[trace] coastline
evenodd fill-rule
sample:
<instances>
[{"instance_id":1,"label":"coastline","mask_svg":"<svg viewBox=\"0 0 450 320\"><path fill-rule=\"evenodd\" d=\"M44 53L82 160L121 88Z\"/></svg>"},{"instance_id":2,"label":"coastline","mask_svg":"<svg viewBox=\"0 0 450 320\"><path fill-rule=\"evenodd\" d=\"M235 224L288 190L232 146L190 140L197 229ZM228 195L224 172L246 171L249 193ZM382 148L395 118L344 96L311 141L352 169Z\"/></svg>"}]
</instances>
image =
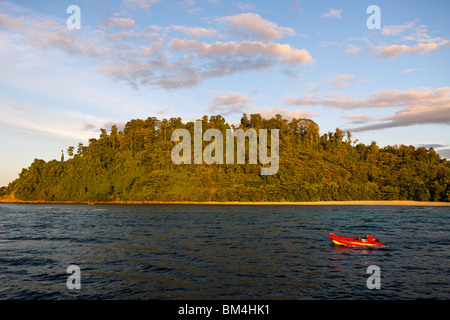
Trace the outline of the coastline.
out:
<instances>
[{"instance_id":1,"label":"coastline","mask_svg":"<svg viewBox=\"0 0 450 320\"><path fill-rule=\"evenodd\" d=\"M101 204L121 204L128 205L155 204L153 205L174 204L213 205L353 205L376 206L450 206L450 202L410 201L412 200L372 200L350 201L328 201L306 202L250 202L228 201L223 202L213 201L197 202L199 201L83 201L79 202L73 201L57 201L37 200L27 201L8 197L0 200L1 203L44 204L86 204L90 205Z\"/></svg>"}]
</instances>

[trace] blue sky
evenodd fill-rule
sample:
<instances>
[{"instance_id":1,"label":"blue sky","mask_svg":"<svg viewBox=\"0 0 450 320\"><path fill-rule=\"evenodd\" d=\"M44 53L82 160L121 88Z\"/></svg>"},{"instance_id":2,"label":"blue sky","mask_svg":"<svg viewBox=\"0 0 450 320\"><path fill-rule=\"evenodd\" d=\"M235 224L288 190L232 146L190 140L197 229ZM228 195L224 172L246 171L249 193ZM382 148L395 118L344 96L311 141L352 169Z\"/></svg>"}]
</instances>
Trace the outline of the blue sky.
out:
<instances>
[{"instance_id":1,"label":"blue sky","mask_svg":"<svg viewBox=\"0 0 450 320\"><path fill-rule=\"evenodd\" d=\"M60 159L61 151L98 136L100 127L109 129L112 124L123 126L128 120L155 116L160 119L180 116L185 121L192 121L206 115L222 114L229 123L238 123L243 113L259 113L268 118L278 113L287 118L309 118L317 122L322 133L337 129L350 130L358 141L369 145L373 139L381 146L399 144L433 147L443 156L450 157L450 91L449 82L450 34L450 1L327 1L297 0L275 1L170 0L0 1L0 143L2 150L0 161L0 185L6 185L17 177L22 168L28 167L35 158L47 160ZM81 15L81 30L70 30L65 23L70 15L65 12L70 5L78 5ZM381 12L381 29L367 29L367 6L378 5Z\"/></svg>"}]
</instances>

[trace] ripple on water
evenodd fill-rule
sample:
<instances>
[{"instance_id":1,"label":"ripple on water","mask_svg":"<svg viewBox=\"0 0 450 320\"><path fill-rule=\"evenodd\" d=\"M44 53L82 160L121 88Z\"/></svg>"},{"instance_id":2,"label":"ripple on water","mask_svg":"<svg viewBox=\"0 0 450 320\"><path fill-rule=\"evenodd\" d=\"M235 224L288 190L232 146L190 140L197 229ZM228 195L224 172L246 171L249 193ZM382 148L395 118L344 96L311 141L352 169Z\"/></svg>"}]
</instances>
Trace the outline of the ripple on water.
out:
<instances>
[{"instance_id":1,"label":"ripple on water","mask_svg":"<svg viewBox=\"0 0 450 320\"><path fill-rule=\"evenodd\" d=\"M0 299L261 299L448 299L449 229L447 208L394 207L382 206L215 206L177 205L125 206L49 205L41 206L0 204L0 248L2 252L0 263ZM327 239L330 232L347 236L353 236L370 232L385 243L388 247L369 249L336 247ZM71 264L80 265L82 277L82 290L78 292L68 291L66 267ZM371 265L378 265L381 270L381 290L373 291L366 287L367 269Z\"/></svg>"}]
</instances>

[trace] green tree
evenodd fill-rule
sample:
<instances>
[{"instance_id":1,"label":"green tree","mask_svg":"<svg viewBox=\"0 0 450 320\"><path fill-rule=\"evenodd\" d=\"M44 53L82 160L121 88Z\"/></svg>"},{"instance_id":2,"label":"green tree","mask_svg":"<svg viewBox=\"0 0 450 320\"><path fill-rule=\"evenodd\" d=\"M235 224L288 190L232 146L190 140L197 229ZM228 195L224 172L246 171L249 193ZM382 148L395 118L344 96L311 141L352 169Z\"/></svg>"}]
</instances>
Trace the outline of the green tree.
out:
<instances>
[{"instance_id":1,"label":"green tree","mask_svg":"<svg viewBox=\"0 0 450 320\"><path fill-rule=\"evenodd\" d=\"M341 129L319 136L319 126L311 119L283 119L280 114L266 120L260 114L243 115L239 126L243 129L280 129L280 162L278 174L271 176L260 176L261 164L191 165L174 165L171 160L171 150L175 144L171 140L171 133L178 128L186 128L190 133L193 140L194 122L183 123L180 117L159 120L155 117L149 117L145 120L134 119L126 123L124 130L119 132L117 126L112 126L110 133L102 128L98 139L91 138L86 146L79 142L76 155L72 146L67 148L68 159L64 162L64 150L61 150L61 161L54 160L47 162L35 159L29 167L23 169L18 178L0 190L0 197L13 193L15 197L22 200L75 201L109 201L113 200L160 201L176 200L185 201L315 201L338 200L392 200L449 201L450 189L450 162L440 156L432 149L401 145L379 147L374 140L369 146L354 141L350 132L344 133ZM203 129L216 128L223 132L232 127L221 115L203 117Z\"/></svg>"},{"instance_id":2,"label":"green tree","mask_svg":"<svg viewBox=\"0 0 450 320\"><path fill-rule=\"evenodd\" d=\"M71 157L73 157L74 153L74 148L73 146L69 146L67 150L67 154Z\"/></svg>"}]
</instances>

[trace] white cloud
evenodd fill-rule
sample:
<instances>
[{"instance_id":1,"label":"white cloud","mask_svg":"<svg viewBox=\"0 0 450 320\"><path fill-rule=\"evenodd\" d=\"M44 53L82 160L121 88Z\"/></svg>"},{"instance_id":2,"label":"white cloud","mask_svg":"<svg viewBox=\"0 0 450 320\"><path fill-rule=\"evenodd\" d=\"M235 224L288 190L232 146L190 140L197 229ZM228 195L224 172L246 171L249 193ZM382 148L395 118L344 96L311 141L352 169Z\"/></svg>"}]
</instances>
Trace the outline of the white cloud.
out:
<instances>
[{"instance_id":1,"label":"white cloud","mask_svg":"<svg viewBox=\"0 0 450 320\"><path fill-rule=\"evenodd\" d=\"M23 17L11 18L8 14L2 13L0 11L0 28L2 27L6 27L17 28L21 27L25 25L25 18Z\"/></svg>"},{"instance_id":2,"label":"white cloud","mask_svg":"<svg viewBox=\"0 0 450 320\"><path fill-rule=\"evenodd\" d=\"M142 85L161 87L169 89L190 87L209 79L251 70L258 70L271 68L278 63L292 68L312 63L313 59L307 50L294 48L287 44L254 41L205 43L200 41L174 38L167 42L159 32L173 30L198 37L217 37L218 33L215 29L177 25L165 28L154 26L147 27L141 30L132 18L125 18L116 13L100 24L99 29L92 32L88 29L77 32L72 32L61 24L50 19L38 20L31 19L28 26L16 29L28 43L42 50L59 50L74 55L81 55L92 59L92 69L127 83L135 89ZM254 14L244 14L223 18L235 27L247 29L256 37L267 39L278 38L286 34L293 34L293 29L281 27ZM2 14L1 18L4 25L18 24L18 20ZM146 44L145 40L151 35L153 44ZM245 17L250 19L246 22L242 21ZM257 25L246 24L252 21ZM183 56L177 54L185 51Z\"/></svg>"},{"instance_id":3,"label":"white cloud","mask_svg":"<svg viewBox=\"0 0 450 320\"><path fill-rule=\"evenodd\" d=\"M238 15L223 17L216 20L222 22L228 22L233 26L235 34L243 31L248 33L254 40L261 40L265 41L276 40L281 38L286 35L295 35L295 31L291 28L287 27L281 27L274 23L270 21L263 19L259 14L251 13L236 14Z\"/></svg>"},{"instance_id":4,"label":"white cloud","mask_svg":"<svg viewBox=\"0 0 450 320\"><path fill-rule=\"evenodd\" d=\"M450 108L450 87L442 87L437 89L427 88L420 88L404 90L382 90L373 94L367 98L358 100L352 98L348 95L340 94L325 94L323 98L312 97L302 98L289 98L284 100L287 105L321 105L339 109L356 109L367 108L390 107L421 106L419 105L438 106L445 108Z\"/></svg>"},{"instance_id":5,"label":"white cloud","mask_svg":"<svg viewBox=\"0 0 450 320\"><path fill-rule=\"evenodd\" d=\"M350 82L354 80L356 78L352 75L346 74L341 74L336 76L331 80L331 84L332 82L333 86L338 87L348 86L350 83Z\"/></svg>"},{"instance_id":6,"label":"white cloud","mask_svg":"<svg viewBox=\"0 0 450 320\"><path fill-rule=\"evenodd\" d=\"M233 4L241 10L246 11L251 11L255 9L255 6L251 4L239 2L237 3L235 3Z\"/></svg>"},{"instance_id":7,"label":"white cloud","mask_svg":"<svg viewBox=\"0 0 450 320\"><path fill-rule=\"evenodd\" d=\"M177 38L171 40L169 47L173 50L181 50L211 56L215 55L220 56L226 56L233 57L237 56L244 57L253 57L259 55L274 57L278 59L282 64L291 65L303 65L314 62L309 52L304 49L295 49L290 46L291 45L285 44L254 42L245 41L238 43L232 41L224 43L220 42L209 44L195 40L186 40Z\"/></svg>"},{"instance_id":8,"label":"white cloud","mask_svg":"<svg viewBox=\"0 0 450 320\"><path fill-rule=\"evenodd\" d=\"M416 26L414 22L409 22L402 25L392 25L383 27L381 34L393 36L398 36L402 35L396 42L395 44L385 44L371 47L371 51L376 53L378 58L387 58L389 57L394 58L406 54L419 55L429 54L434 51L437 51L450 46L450 40L443 39L440 37L431 37L428 33L428 27L424 25L420 25ZM416 42L413 44L410 42ZM406 35L405 33L409 31Z\"/></svg>"},{"instance_id":9,"label":"white cloud","mask_svg":"<svg viewBox=\"0 0 450 320\"><path fill-rule=\"evenodd\" d=\"M325 18L335 18L340 19L342 18L341 13L343 12L342 8L341 10L337 10L330 8L331 9L327 12L322 14L322 17Z\"/></svg>"},{"instance_id":10,"label":"white cloud","mask_svg":"<svg viewBox=\"0 0 450 320\"><path fill-rule=\"evenodd\" d=\"M162 0L123 0L122 3L124 6L130 9L136 10L139 9L147 9L152 5L161 1Z\"/></svg>"},{"instance_id":11,"label":"white cloud","mask_svg":"<svg viewBox=\"0 0 450 320\"><path fill-rule=\"evenodd\" d=\"M119 19L118 14L114 14L114 16L110 17L105 21L100 24L100 28L103 29L109 29L117 27L117 28L124 29L128 29L135 28L136 26L135 21L131 18L120 18Z\"/></svg>"},{"instance_id":12,"label":"white cloud","mask_svg":"<svg viewBox=\"0 0 450 320\"><path fill-rule=\"evenodd\" d=\"M294 111L290 111L286 109L278 107L273 107L271 108L267 109L254 108L252 112L253 113L259 113L263 118L268 119L275 117L275 115L280 114L284 119L291 120L294 118L299 119L305 118L309 119L320 115L317 113L312 113L312 112L308 110L304 110L296 109Z\"/></svg>"},{"instance_id":13,"label":"white cloud","mask_svg":"<svg viewBox=\"0 0 450 320\"><path fill-rule=\"evenodd\" d=\"M178 25L174 25L170 28L176 31L184 33L188 35L192 35L196 37L218 37L218 33L217 30L211 28L205 29L207 28L197 27L190 27Z\"/></svg>"},{"instance_id":14,"label":"white cloud","mask_svg":"<svg viewBox=\"0 0 450 320\"><path fill-rule=\"evenodd\" d=\"M215 97L211 100L211 104L208 109L208 113L217 113L226 116L234 114L241 114L245 113L250 114L260 114L262 118L269 119L275 117L275 115L280 114L285 119L290 120L294 118L298 119L303 118L312 118L320 115L307 110L296 109L292 111L278 107L270 107L262 108L256 107L252 104L256 99L252 97L248 97L246 94L239 92L228 92L226 93Z\"/></svg>"},{"instance_id":15,"label":"white cloud","mask_svg":"<svg viewBox=\"0 0 450 320\"><path fill-rule=\"evenodd\" d=\"M402 71L403 74L408 74L412 72L418 71L422 71L427 69L417 68L409 68Z\"/></svg>"},{"instance_id":16,"label":"white cloud","mask_svg":"<svg viewBox=\"0 0 450 320\"><path fill-rule=\"evenodd\" d=\"M371 108L393 108L398 110L395 114L380 118L381 123L354 128L350 131L361 131L420 124L441 124L450 125L450 87L434 88L420 88L405 90L384 90L375 93L367 98L358 100L354 99L347 95L335 94L325 94L323 98L313 97L301 98L297 99L292 97L285 100L285 104L291 106L316 106L320 105L337 109L344 110Z\"/></svg>"},{"instance_id":17,"label":"white cloud","mask_svg":"<svg viewBox=\"0 0 450 320\"><path fill-rule=\"evenodd\" d=\"M374 121L375 117L370 115L364 114L358 114L354 115L346 115L342 116L342 118L350 120L352 124L363 124L365 123Z\"/></svg>"},{"instance_id":18,"label":"white cloud","mask_svg":"<svg viewBox=\"0 0 450 320\"><path fill-rule=\"evenodd\" d=\"M0 98L0 104L2 105L0 123L12 127L18 128L30 133L36 132L46 134L52 136L56 136L82 140L86 141L92 137L92 132L86 132L83 128L83 124L87 121L99 124L105 120L89 115L74 111L67 111L51 109L31 104L25 104L10 100ZM66 119L72 119L69 121Z\"/></svg>"},{"instance_id":19,"label":"white cloud","mask_svg":"<svg viewBox=\"0 0 450 320\"><path fill-rule=\"evenodd\" d=\"M355 55L361 52L362 49L359 47L352 44L350 44L350 46L349 44L344 52L347 54L351 54Z\"/></svg>"},{"instance_id":20,"label":"white cloud","mask_svg":"<svg viewBox=\"0 0 450 320\"><path fill-rule=\"evenodd\" d=\"M140 36L138 33L133 30L129 31L121 31L116 33L108 34L110 35L105 35L105 38L112 41L121 40L130 40L135 39Z\"/></svg>"},{"instance_id":21,"label":"white cloud","mask_svg":"<svg viewBox=\"0 0 450 320\"><path fill-rule=\"evenodd\" d=\"M385 26L381 29L381 33L384 35L391 35L395 36L399 35L404 32L408 29L410 29L414 27L414 22L410 22L402 25L389 25Z\"/></svg>"},{"instance_id":22,"label":"white cloud","mask_svg":"<svg viewBox=\"0 0 450 320\"><path fill-rule=\"evenodd\" d=\"M439 42L421 43L412 46L404 45L396 45L384 46L376 47L375 50L379 52L377 56L382 58L387 57L394 58L398 56L406 53L413 54L428 54L434 51L442 49L442 47L450 47L450 40L444 40Z\"/></svg>"},{"instance_id":23,"label":"white cloud","mask_svg":"<svg viewBox=\"0 0 450 320\"><path fill-rule=\"evenodd\" d=\"M225 116L235 113L245 113L251 106L249 103L255 100L255 98L248 97L244 94L239 92L230 92L223 95L217 96L212 99L210 107L208 108L208 112L213 113L218 113Z\"/></svg>"},{"instance_id":24,"label":"white cloud","mask_svg":"<svg viewBox=\"0 0 450 320\"><path fill-rule=\"evenodd\" d=\"M173 38L165 40L166 32L175 31L197 37L219 37L217 29L176 25L169 27L151 26L139 28L132 18L122 17L115 13L99 25L100 29L96 30L85 28L77 32L72 32L60 23L50 19L30 20L29 25L15 29L26 42L44 51L62 51L66 53L92 58L93 70L125 82L136 89L144 85L169 89L184 88L196 85L206 80L246 71L268 69L280 64L290 68L291 73L296 73L295 68L312 63L313 59L307 50L294 48L289 45L263 41L219 42L207 43L196 40ZM261 38L265 40L278 39L287 34L295 34L291 28L281 27L270 21L263 19L257 14L250 13L230 16L215 20L231 24L234 30L240 29L249 32L253 38ZM3 14L0 18L4 25L18 25L21 20ZM184 1L183 6L195 6L195 2ZM150 2L133 2L134 5L144 6ZM151 38L152 44L146 43Z\"/></svg>"}]
</instances>

